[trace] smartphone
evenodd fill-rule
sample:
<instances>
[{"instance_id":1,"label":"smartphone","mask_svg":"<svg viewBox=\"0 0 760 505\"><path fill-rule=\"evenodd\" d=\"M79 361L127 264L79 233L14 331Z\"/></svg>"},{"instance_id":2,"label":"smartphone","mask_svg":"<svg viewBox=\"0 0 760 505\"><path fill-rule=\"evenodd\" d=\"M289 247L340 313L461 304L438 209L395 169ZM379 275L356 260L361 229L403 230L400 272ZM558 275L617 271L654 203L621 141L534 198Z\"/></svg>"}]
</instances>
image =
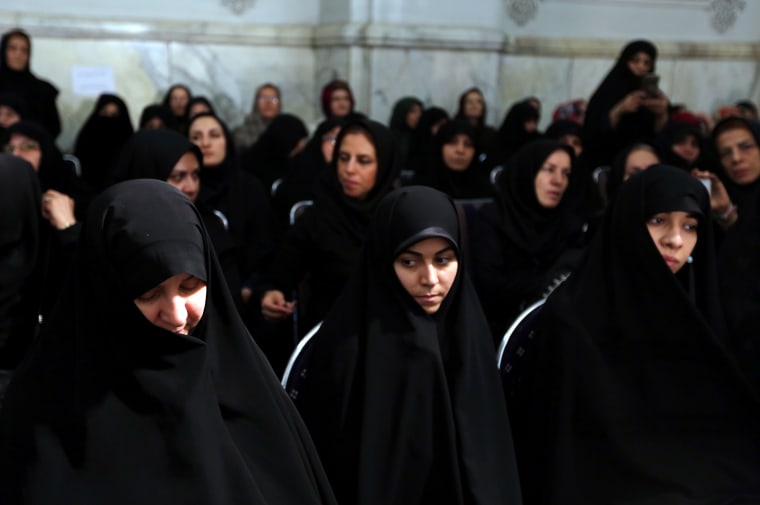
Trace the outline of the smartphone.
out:
<instances>
[{"instance_id":1,"label":"smartphone","mask_svg":"<svg viewBox=\"0 0 760 505\"><path fill-rule=\"evenodd\" d=\"M708 194L711 194L711 179L705 178L700 178L699 181L704 185L708 192Z\"/></svg>"},{"instance_id":2,"label":"smartphone","mask_svg":"<svg viewBox=\"0 0 760 505\"><path fill-rule=\"evenodd\" d=\"M650 73L643 76L642 79L641 89L650 97L657 97L660 95L658 86L660 78L658 74Z\"/></svg>"}]
</instances>

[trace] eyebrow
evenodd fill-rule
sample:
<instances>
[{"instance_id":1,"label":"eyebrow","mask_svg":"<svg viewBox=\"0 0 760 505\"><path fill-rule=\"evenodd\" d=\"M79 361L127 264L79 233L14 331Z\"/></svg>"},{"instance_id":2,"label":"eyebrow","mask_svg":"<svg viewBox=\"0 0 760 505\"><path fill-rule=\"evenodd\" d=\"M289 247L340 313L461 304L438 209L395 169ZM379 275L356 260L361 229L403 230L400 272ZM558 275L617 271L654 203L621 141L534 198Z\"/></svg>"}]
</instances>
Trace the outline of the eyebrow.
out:
<instances>
[{"instance_id":1,"label":"eyebrow","mask_svg":"<svg viewBox=\"0 0 760 505\"><path fill-rule=\"evenodd\" d=\"M422 257L423 255L422 253L415 251L411 249L407 249L403 251L398 255L405 254L410 254L415 256ZM449 251L454 251L454 247L450 245L434 253L434 255L438 255Z\"/></svg>"}]
</instances>

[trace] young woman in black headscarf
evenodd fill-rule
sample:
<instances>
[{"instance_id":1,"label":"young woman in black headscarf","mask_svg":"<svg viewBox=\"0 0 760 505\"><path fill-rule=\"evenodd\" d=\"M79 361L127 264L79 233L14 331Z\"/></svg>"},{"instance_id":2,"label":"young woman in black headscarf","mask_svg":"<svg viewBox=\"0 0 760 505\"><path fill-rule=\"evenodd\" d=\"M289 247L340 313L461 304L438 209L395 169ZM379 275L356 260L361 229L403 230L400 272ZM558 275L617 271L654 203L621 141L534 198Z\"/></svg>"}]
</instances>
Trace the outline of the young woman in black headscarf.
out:
<instances>
[{"instance_id":1,"label":"young woman in black headscarf","mask_svg":"<svg viewBox=\"0 0 760 505\"><path fill-rule=\"evenodd\" d=\"M480 149L484 149L491 144L496 133L495 128L486 124L487 112L486 103L482 91L477 87L472 87L461 94L459 98L457 111L453 119L466 121L476 128L476 142ZM478 155L482 154L478 151Z\"/></svg>"},{"instance_id":2,"label":"young woman in black headscarf","mask_svg":"<svg viewBox=\"0 0 760 505\"><path fill-rule=\"evenodd\" d=\"M359 119L349 122L343 127L336 141L331 167L318 182L315 192L314 205L306 210L284 238L270 267L271 287L262 298L262 312L267 319L282 320L292 315L294 305L286 300L292 291L308 275L310 299L298 309L304 331L321 321L341 291L359 261L360 251L365 239L370 220L381 199L391 190L400 170L400 162L391 132L385 126L372 120Z\"/></svg>"},{"instance_id":3,"label":"young woman in black headscarf","mask_svg":"<svg viewBox=\"0 0 760 505\"><path fill-rule=\"evenodd\" d=\"M266 130L250 148L243 152L241 159L241 165L248 171L258 178L264 187L269 190L275 180L285 175L289 161L303 149L309 132L302 120L293 114L280 114L273 119Z\"/></svg>"},{"instance_id":4,"label":"young woman in black headscarf","mask_svg":"<svg viewBox=\"0 0 760 505\"><path fill-rule=\"evenodd\" d=\"M668 101L666 96L658 89L649 94L643 88L643 79L647 74L654 73L657 56L657 49L651 42L644 40L636 40L626 45L615 64L589 100L584 122L584 144L589 160L589 166L593 168L605 165L610 165L616 153L625 147L635 142L651 142L656 134L664 127L668 119L667 110Z\"/></svg>"},{"instance_id":5,"label":"young woman in black headscarf","mask_svg":"<svg viewBox=\"0 0 760 505\"><path fill-rule=\"evenodd\" d=\"M40 282L39 267L41 204L40 190L36 175L30 164L24 160L7 154L0 154L0 371L10 371L16 368L36 335L38 319L39 302L43 287ZM4 384L0 376L0 400L4 389Z\"/></svg>"},{"instance_id":6,"label":"young woman in black headscarf","mask_svg":"<svg viewBox=\"0 0 760 505\"><path fill-rule=\"evenodd\" d=\"M415 186L396 189L382 200L373 219L357 270L313 339L304 387L296 402L309 429L339 502L361 505L397 503L412 504L494 504L520 503L509 423L493 360L489 331L468 276L457 212L451 198L431 188Z\"/></svg>"},{"instance_id":7,"label":"young woman in black headscarf","mask_svg":"<svg viewBox=\"0 0 760 505\"><path fill-rule=\"evenodd\" d=\"M424 108L422 101L417 98L412 96L408 96L400 99L395 103L392 112L388 125L396 140L399 153L405 164L409 153L409 149L414 131L418 124Z\"/></svg>"},{"instance_id":8,"label":"young woman in black headscarf","mask_svg":"<svg viewBox=\"0 0 760 505\"><path fill-rule=\"evenodd\" d=\"M30 70L31 48L31 40L27 33L19 29L14 29L5 33L0 41L0 92L8 92L17 94L22 98L27 110L25 118L33 121L43 126L54 139L61 133L61 124L56 102L59 91L54 85L33 75Z\"/></svg>"},{"instance_id":9,"label":"young woman in black headscarf","mask_svg":"<svg viewBox=\"0 0 760 505\"><path fill-rule=\"evenodd\" d=\"M83 230L81 251L66 296L53 319L46 325L32 354L12 378L0 418L0 499L8 504L93 503L130 504L200 503L220 505L234 503L310 504L335 503L306 429L235 310L203 223L192 203L177 190L157 180L134 180L112 186L92 204Z\"/></svg>"},{"instance_id":10,"label":"young woman in black headscarf","mask_svg":"<svg viewBox=\"0 0 760 505\"><path fill-rule=\"evenodd\" d=\"M520 393L508 401L518 452L518 464L526 503L549 504L628 503L653 505L678 504L757 503L760 496L760 402L729 351L719 302L708 194L700 182L676 167L658 165L632 176L621 188L582 264L549 298L538 317L531 370Z\"/></svg>"},{"instance_id":11,"label":"young woman in black headscarf","mask_svg":"<svg viewBox=\"0 0 760 505\"><path fill-rule=\"evenodd\" d=\"M489 178L489 173L482 165L477 157L478 150L476 129L470 124L460 120L456 120L445 123L434 137L434 151L425 168L417 170L412 180L412 184L425 185L439 190L456 199L488 198L493 196L493 190Z\"/></svg>"},{"instance_id":12,"label":"young woman in black headscarf","mask_svg":"<svg viewBox=\"0 0 760 505\"><path fill-rule=\"evenodd\" d=\"M525 99L513 105L509 110L486 152L485 164L490 168L505 165L510 157L524 146L540 137L537 127L540 114L534 102L529 99Z\"/></svg>"},{"instance_id":13,"label":"young woman in black headscarf","mask_svg":"<svg viewBox=\"0 0 760 505\"><path fill-rule=\"evenodd\" d=\"M498 179L496 190L496 202L485 207L470 220L469 233L473 255L473 277L494 337L497 342L521 310L542 297L557 279L572 270L584 245L583 222L576 214L578 188L573 167L574 154L570 147L552 140L538 140L524 147L510 161Z\"/></svg>"},{"instance_id":14,"label":"young woman in black headscarf","mask_svg":"<svg viewBox=\"0 0 760 505\"><path fill-rule=\"evenodd\" d=\"M653 143L657 150L659 156L663 163L690 171L706 164L702 152L706 143L699 125L686 122L669 122L655 139Z\"/></svg>"},{"instance_id":15,"label":"young woman in black headscarf","mask_svg":"<svg viewBox=\"0 0 760 505\"><path fill-rule=\"evenodd\" d=\"M120 97L112 94L101 94L98 99L92 112L80 130L77 136L74 149L74 154L80 161L82 170L81 177L88 185L92 193L97 194L105 188L110 173L121 149L134 131L126 104Z\"/></svg>"},{"instance_id":16,"label":"young woman in black headscarf","mask_svg":"<svg viewBox=\"0 0 760 505\"><path fill-rule=\"evenodd\" d=\"M223 271L227 285L238 308L242 308L242 292L243 280L241 272L243 261L240 246L234 238L225 228L223 223L213 211L197 198L200 192L200 175L203 164L203 156L199 148L184 136L173 130L161 129L137 132L127 143L121 153L114 172L113 184L126 180L144 178L157 179L167 182L181 191L197 207L208 233Z\"/></svg>"}]
</instances>

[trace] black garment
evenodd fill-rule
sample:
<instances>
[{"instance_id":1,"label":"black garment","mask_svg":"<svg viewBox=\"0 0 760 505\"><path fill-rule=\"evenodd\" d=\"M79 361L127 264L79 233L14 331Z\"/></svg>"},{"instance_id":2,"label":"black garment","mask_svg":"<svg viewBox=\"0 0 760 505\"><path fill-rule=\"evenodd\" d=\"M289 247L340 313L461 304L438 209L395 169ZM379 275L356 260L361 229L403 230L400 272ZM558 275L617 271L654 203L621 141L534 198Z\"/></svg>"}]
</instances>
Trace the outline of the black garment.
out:
<instances>
[{"instance_id":1,"label":"black garment","mask_svg":"<svg viewBox=\"0 0 760 505\"><path fill-rule=\"evenodd\" d=\"M154 104L144 107L141 113L139 124L139 130L145 129L149 122L154 119L159 119L162 123L162 128L176 130L175 123L175 119L170 110L164 106L159 104Z\"/></svg>"},{"instance_id":2,"label":"black garment","mask_svg":"<svg viewBox=\"0 0 760 505\"><path fill-rule=\"evenodd\" d=\"M97 194L105 188L110 173L120 151L134 131L126 104L122 99L115 95L109 94L101 94L98 99L92 112L78 133L75 144L74 151L75 156L80 160L82 172L81 177L87 184L93 194ZM118 115L113 117L101 116L99 112L108 104L115 104L118 109Z\"/></svg>"},{"instance_id":3,"label":"black garment","mask_svg":"<svg viewBox=\"0 0 760 505\"><path fill-rule=\"evenodd\" d=\"M31 60L31 39L23 30L15 29L5 33L0 41L0 93L14 93L22 98L26 110L22 117L35 122L43 126L54 139L61 133L61 124L56 102L59 91L54 85L33 75L28 64L26 69L19 71L14 71L8 67L6 59L6 50L10 37L24 37L29 45L29 56Z\"/></svg>"},{"instance_id":4,"label":"black garment","mask_svg":"<svg viewBox=\"0 0 760 505\"><path fill-rule=\"evenodd\" d=\"M189 121L188 114L190 102L189 102L193 97L190 88L183 84L173 84L167 91L161 103L172 114L173 120L173 129L174 129L183 135L187 135L188 125ZM183 113L179 116L175 116L171 107L171 93L178 88L184 89L186 91L188 98L188 103Z\"/></svg>"},{"instance_id":5,"label":"black garment","mask_svg":"<svg viewBox=\"0 0 760 505\"><path fill-rule=\"evenodd\" d=\"M657 150L660 159L662 163L689 171L695 168L705 167L702 155L691 163L673 151L673 146L681 142L690 136L694 137L700 149L700 155L705 148L705 140L699 125L682 122L669 122L655 138L653 143Z\"/></svg>"},{"instance_id":6,"label":"black garment","mask_svg":"<svg viewBox=\"0 0 760 505\"><path fill-rule=\"evenodd\" d=\"M526 123L533 121L537 123L539 119L539 112L530 99L525 99L513 105L507 113L499 129L487 149L485 162L488 167L504 166L512 155L531 142L539 138L540 134L536 131L527 131L525 127Z\"/></svg>"},{"instance_id":7,"label":"black garment","mask_svg":"<svg viewBox=\"0 0 760 505\"><path fill-rule=\"evenodd\" d=\"M538 345L525 389L508 402L518 451L518 463L526 503L547 504L629 503L634 504L748 504L760 501L760 403L728 350L718 296L712 229L705 218L710 213L709 196L700 182L675 167L659 165L632 176L622 187L582 264L550 297L542 309L535 338ZM673 275L647 231L646 222L654 213L696 209L700 224L692 262Z\"/></svg>"},{"instance_id":8,"label":"black garment","mask_svg":"<svg viewBox=\"0 0 760 505\"><path fill-rule=\"evenodd\" d=\"M294 409L235 310L202 221L192 204L177 190L158 180L135 180L112 186L93 202L82 236L81 255L65 301L42 333L38 346L11 381L1 415L0 460L0 499L7 504L128 504L335 503L307 432ZM189 335L168 332L148 322L132 300L170 276L189 272L208 284L203 317Z\"/></svg>"},{"instance_id":9,"label":"black garment","mask_svg":"<svg viewBox=\"0 0 760 505\"><path fill-rule=\"evenodd\" d=\"M565 151L574 160L572 149L556 141L538 140L524 147L512 158L498 179L495 204L486 206L470 220L469 232L473 256L473 277L494 337L498 341L520 311L543 296L556 279L570 271L578 260L583 246L584 236L582 230L583 222L575 213L577 185L575 172L571 173L569 183L557 207L550 209L541 206L536 198L535 180L546 159L556 151Z\"/></svg>"},{"instance_id":10,"label":"black garment","mask_svg":"<svg viewBox=\"0 0 760 505\"><path fill-rule=\"evenodd\" d=\"M310 200L314 198L315 186L319 178L328 170L330 165L325 158L322 149L323 137L331 130L342 125L342 121L339 117L322 121L317 127L314 133L302 151L290 160L287 171L272 200L272 204L278 224L278 229L286 230L289 223L289 213L292 206L299 201Z\"/></svg>"},{"instance_id":11,"label":"black garment","mask_svg":"<svg viewBox=\"0 0 760 505\"><path fill-rule=\"evenodd\" d=\"M268 191L276 179L283 177L286 173L291 153L301 141L308 137L308 130L301 119L291 114L280 114L273 119L265 131L258 139L255 144L245 151L241 157L241 166L256 177Z\"/></svg>"},{"instance_id":12,"label":"black garment","mask_svg":"<svg viewBox=\"0 0 760 505\"><path fill-rule=\"evenodd\" d=\"M0 370L12 370L17 366L36 334L39 302L42 287L39 281L39 265L41 205L39 184L33 169L25 160L6 154L0 154Z\"/></svg>"},{"instance_id":13,"label":"black garment","mask_svg":"<svg viewBox=\"0 0 760 505\"><path fill-rule=\"evenodd\" d=\"M308 208L283 239L269 271L271 278L271 288L281 290L288 298L294 288L308 276L308 291L312 296L298 309L306 330L323 319L357 265L369 222L380 200L391 190L400 170L400 162L391 132L380 123L366 119L356 119L345 124L336 141L336 153L348 128L355 125L365 129L375 146L378 169L374 187L364 200L357 200L344 194L337 175L337 161L334 157L329 169L320 179L315 190L314 206Z\"/></svg>"},{"instance_id":14,"label":"black garment","mask_svg":"<svg viewBox=\"0 0 760 505\"><path fill-rule=\"evenodd\" d=\"M434 150L424 170L420 166L412 179L412 184L429 186L445 193L455 199L488 198L493 196L493 189L490 183L490 174L480 162L477 156L478 151L477 134L475 127L461 120L453 120L441 126L433 141ZM474 149L474 154L469 165L465 170L459 171L453 170L447 166L443 156L443 149L446 144L453 141L457 135L464 135L468 137Z\"/></svg>"},{"instance_id":15,"label":"black garment","mask_svg":"<svg viewBox=\"0 0 760 505\"><path fill-rule=\"evenodd\" d=\"M431 107L424 110L421 116L416 129L412 133L406 164L401 168L405 170L416 171L426 166L434 151L433 140L436 132L432 130L437 124L440 128L440 123L449 121L449 115L444 109L437 107Z\"/></svg>"},{"instance_id":16,"label":"black garment","mask_svg":"<svg viewBox=\"0 0 760 505\"><path fill-rule=\"evenodd\" d=\"M625 97L630 93L641 88L641 78L632 73L627 62L640 52L648 54L652 60L651 73L655 71L657 48L651 43L644 40L637 40L626 45L615 64L589 100L584 122L584 148L589 159L590 168L611 164L616 153L634 142L651 142L655 134L655 115L644 106L636 112L623 115L614 129L610 122L610 111Z\"/></svg>"},{"instance_id":17,"label":"black garment","mask_svg":"<svg viewBox=\"0 0 760 505\"><path fill-rule=\"evenodd\" d=\"M167 182L174 167L183 155L190 153L196 157L198 163L197 167L201 169L203 157L198 147L176 131L165 129L139 131L134 134L123 148L115 168L112 183L117 183L126 180L144 178L157 179ZM240 296L243 280L241 272L243 260L239 244L225 228L221 220L203 202L196 202L196 206L201 216L222 269L228 287L238 307L242 305ZM189 173L186 177L192 177Z\"/></svg>"},{"instance_id":18,"label":"black garment","mask_svg":"<svg viewBox=\"0 0 760 505\"><path fill-rule=\"evenodd\" d=\"M472 87L461 94L458 101L458 110L453 119L466 121L472 124L472 120L465 116L465 104L467 96L472 93L478 93L483 101L483 107L482 114L473 125L476 129L476 142L480 149L477 155L480 155L487 147L491 145L496 134L496 129L486 123L487 111L487 106L481 90L476 87Z\"/></svg>"},{"instance_id":19,"label":"black garment","mask_svg":"<svg viewBox=\"0 0 760 505\"><path fill-rule=\"evenodd\" d=\"M422 101L415 97L408 96L401 99L396 102L393 108L389 123L389 127L395 138L399 155L403 161L405 167L408 158L410 145L412 141L413 132L416 128L411 128L407 122L407 117L412 108L416 106L420 108L420 113L424 108Z\"/></svg>"},{"instance_id":20,"label":"black garment","mask_svg":"<svg viewBox=\"0 0 760 505\"><path fill-rule=\"evenodd\" d=\"M624 181L626 165L629 157L634 151L651 149L652 154L657 157L658 155L654 147L649 144L638 142L626 147L616 154L606 178L605 191L606 200L608 205L615 199L620 188Z\"/></svg>"},{"instance_id":21,"label":"black garment","mask_svg":"<svg viewBox=\"0 0 760 505\"><path fill-rule=\"evenodd\" d=\"M440 192L426 187L403 187L391 193L378 206L358 268L314 338L304 388L297 401L340 503L362 504L499 504L520 503L509 423L493 361L494 351L477 297L469 281L462 250L458 217L453 201ZM392 266L396 256L410 246L429 237L443 237L454 246L459 262L456 278L440 309L432 316L426 314L400 284Z\"/></svg>"}]
</instances>

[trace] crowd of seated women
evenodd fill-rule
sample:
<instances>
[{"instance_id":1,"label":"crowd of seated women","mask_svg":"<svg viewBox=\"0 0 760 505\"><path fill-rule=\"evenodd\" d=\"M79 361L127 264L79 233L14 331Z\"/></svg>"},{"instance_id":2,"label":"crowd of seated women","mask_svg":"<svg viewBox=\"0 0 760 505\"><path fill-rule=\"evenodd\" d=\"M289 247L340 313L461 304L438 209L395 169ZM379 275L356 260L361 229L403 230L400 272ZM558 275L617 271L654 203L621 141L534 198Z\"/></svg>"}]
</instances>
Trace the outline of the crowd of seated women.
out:
<instances>
[{"instance_id":1,"label":"crowd of seated women","mask_svg":"<svg viewBox=\"0 0 760 505\"><path fill-rule=\"evenodd\" d=\"M752 102L742 101L714 118L672 103L649 77L656 70L657 50L648 40L631 41L590 98L561 103L545 133L538 130L542 102L531 96L510 105L499 129L486 124L486 103L478 87L464 91L453 114L408 95L397 102L386 125L358 111L349 83L336 79L325 85L319 98L324 117L311 136L303 120L285 112L280 88L270 82L256 88L252 111L233 128L216 113L212 102L181 83L171 86L161 103L145 105L135 132L125 101L113 93L99 96L68 157L55 144L60 128L55 87L29 71L31 40L23 30L11 30L0 45L0 272L0 398L8 383L0 414L0 503L238 503L663 504L760 504L760 125ZM536 321L529 367L516 389L505 396L496 365L496 347L513 321L537 300L546 300ZM297 402L287 396L276 380L299 339L316 324ZM290 211L297 202L308 202L297 216Z\"/></svg>"}]
</instances>

